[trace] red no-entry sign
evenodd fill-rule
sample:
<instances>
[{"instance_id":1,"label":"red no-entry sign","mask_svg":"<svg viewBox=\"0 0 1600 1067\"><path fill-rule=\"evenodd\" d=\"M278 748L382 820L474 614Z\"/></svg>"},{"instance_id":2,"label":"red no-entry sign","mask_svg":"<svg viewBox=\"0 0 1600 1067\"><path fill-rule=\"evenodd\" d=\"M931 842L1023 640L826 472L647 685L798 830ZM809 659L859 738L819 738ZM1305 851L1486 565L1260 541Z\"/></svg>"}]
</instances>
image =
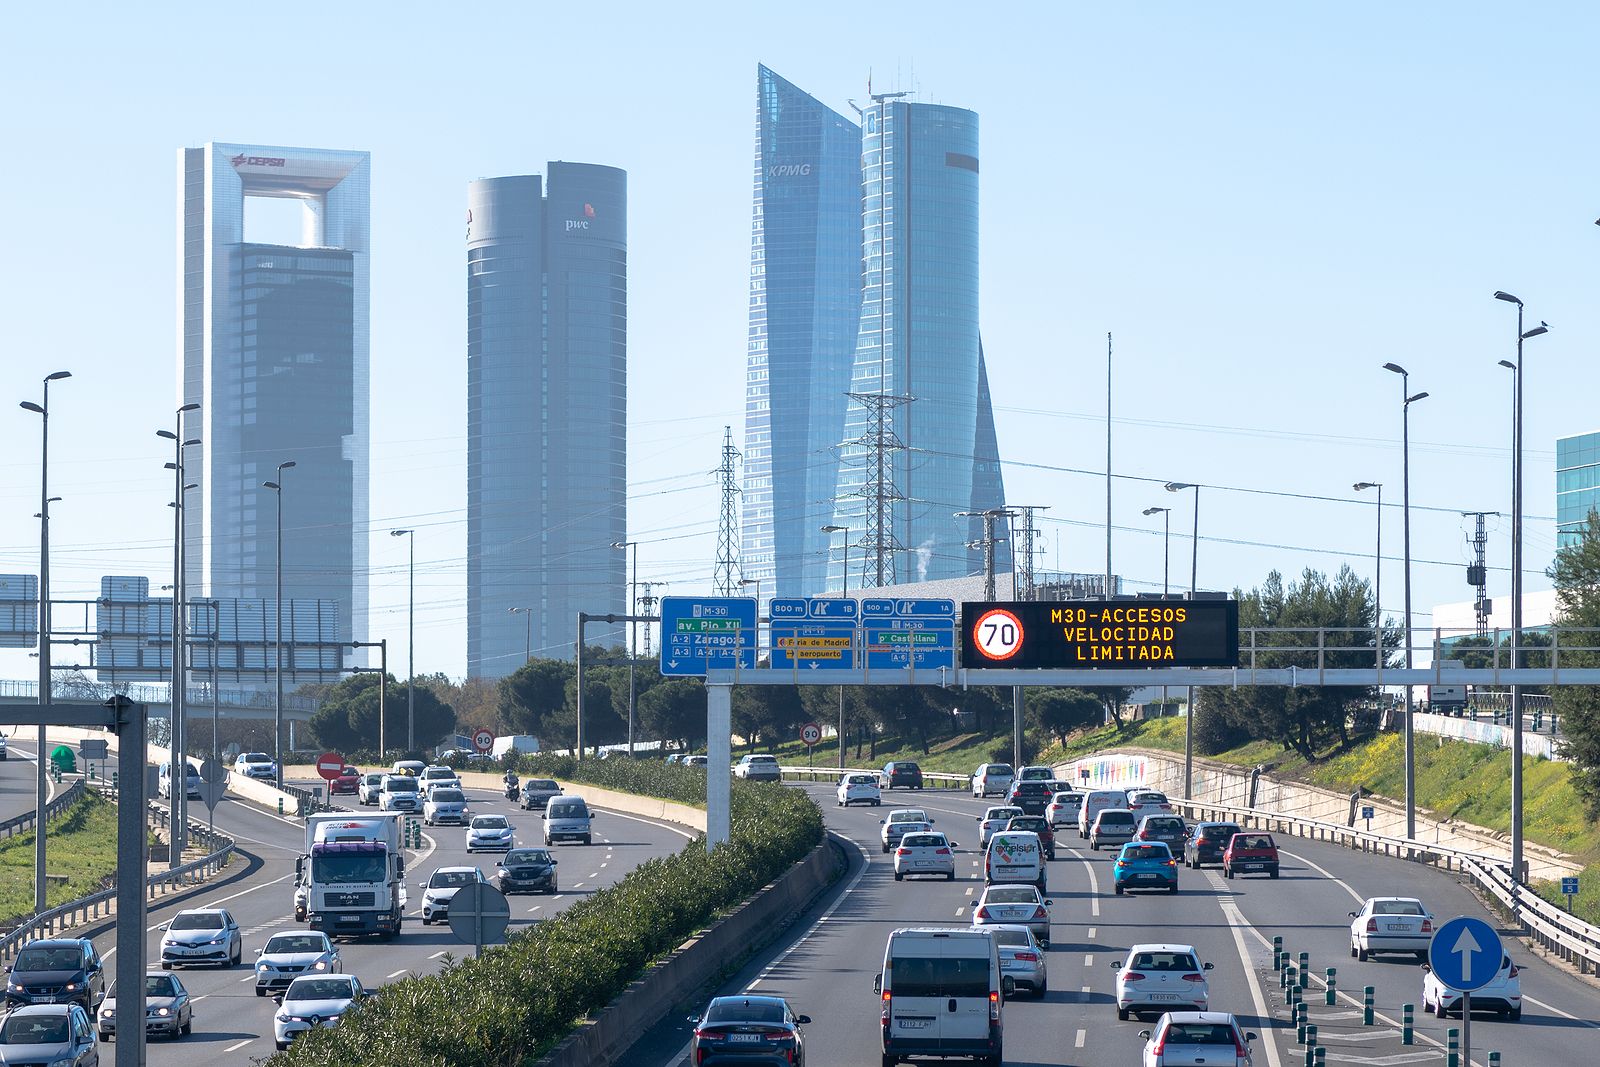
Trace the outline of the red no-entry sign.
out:
<instances>
[{"instance_id":1,"label":"red no-entry sign","mask_svg":"<svg viewBox=\"0 0 1600 1067\"><path fill-rule=\"evenodd\" d=\"M345 760L340 754L333 752L325 752L317 757L316 764L316 769L319 776L330 782L339 777L345 765Z\"/></svg>"}]
</instances>

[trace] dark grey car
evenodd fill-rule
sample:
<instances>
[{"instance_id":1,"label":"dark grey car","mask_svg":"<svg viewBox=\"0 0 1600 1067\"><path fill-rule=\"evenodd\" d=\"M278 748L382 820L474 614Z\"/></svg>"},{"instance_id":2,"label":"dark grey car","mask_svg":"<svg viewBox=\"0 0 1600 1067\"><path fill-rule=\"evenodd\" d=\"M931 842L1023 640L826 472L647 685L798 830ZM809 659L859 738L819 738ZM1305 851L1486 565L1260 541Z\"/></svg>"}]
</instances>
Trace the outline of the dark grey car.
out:
<instances>
[{"instance_id":1,"label":"dark grey car","mask_svg":"<svg viewBox=\"0 0 1600 1067\"><path fill-rule=\"evenodd\" d=\"M1188 828L1183 818L1176 815L1148 815L1143 818L1135 839L1141 842L1159 842L1167 844L1173 856L1182 855L1189 833Z\"/></svg>"},{"instance_id":2,"label":"dark grey car","mask_svg":"<svg viewBox=\"0 0 1600 1067\"><path fill-rule=\"evenodd\" d=\"M9 1007L36 1004L75 1002L91 1012L104 995L104 975L102 963L91 940L76 938L37 939L24 946L11 966L5 992L5 1004Z\"/></svg>"},{"instance_id":3,"label":"dark grey car","mask_svg":"<svg viewBox=\"0 0 1600 1067\"><path fill-rule=\"evenodd\" d=\"M0 1065L68 1065L72 1067L99 1067L98 1045L87 1012L77 1004L39 1004L15 1008L0 1023Z\"/></svg>"}]
</instances>

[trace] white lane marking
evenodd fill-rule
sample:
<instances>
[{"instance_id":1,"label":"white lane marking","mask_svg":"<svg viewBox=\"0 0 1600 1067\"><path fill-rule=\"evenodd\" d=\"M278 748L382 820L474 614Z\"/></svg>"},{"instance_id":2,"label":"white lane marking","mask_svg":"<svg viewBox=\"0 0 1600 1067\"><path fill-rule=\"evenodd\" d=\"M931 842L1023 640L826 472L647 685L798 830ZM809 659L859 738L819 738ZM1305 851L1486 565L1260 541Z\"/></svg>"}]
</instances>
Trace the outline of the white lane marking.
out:
<instances>
[{"instance_id":1,"label":"white lane marking","mask_svg":"<svg viewBox=\"0 0 1600 1067\"><path fill-rule=\"evenodd\" d=\"M202 995L191 998L191 1003L197 1003L202 1000L206 999L212 994L202 994Z\"/></svg>"},{"instance_id":2,"label":"white lane marking","mask_svg":"<svg viewBox=\"0 0 1600 1067\"><path fill-rule=\"evenodd\" d=\"M598 878L598 872L591 872L591 876L587 876L592 879Z\"/></svg>"},{"instance_id":3,"label":"white lane marking","mask_svg":"<svg viewBox=\"0 0 1600 1067\"><path fill-rule=\"evenodd\" d=\"M1093 954L1085 954L1084 961L1084 966L1087 968L1092 967L1094 962L1094 958Z\"/></svg>"},{"instance_id":4,"label":"white lane marking","mask_svg":"<svg viewBox=\"0 0 1600 1067\"><path fill-rule=\"evenodd\" d=\"M1588 1027L1600 1029L1600 1024L1571 1014L1550 1004L1524 994L1523 998L1524 1002L1534 1004L1568 1020L1579 1022Z\"/></svg>"},{"instance_id":5,"label":"white lane marking","mask_svg":"<svg viewBox=\"0 0 1600 1067\"><path fill-rule=\"evenodd\" d=\"M648 819L602 808L596 808L611 817L616 817L657 827L674 833L688 840L694 840L700 834L682 829L663 820Z\"/></svg>"},{"instance_id":6,"label":"white lane marking","mask_svg":"<svg viewBox=\"0 0 1600 1067\"><path fill-rule=\"evenodd\" d=\"M587 884L584 882L580 882L575 884L574 888L582 888Z\"/></svg>"},{"instance_id":7,"label":"white lane marking","mask_svg":"<svg viewBox=\"0 0 1600 1067\"><path fill-rule=\"evenodd\" d=\"M536 905L529 908L528 910L530 914L535 912L540 911L542 906Z\"/></svg>"},{"instance_id":8,"label":"white lane marking","mask_svg":"<svg viewBox=\"0 0 1600 1067\"><path fill-rule=\"evenodd\" d=\"M1091 889L1091 914L1097 918L1100 914L1100 891L1098 885L1098 880L1092 864L1078 849L1074 848L1069 850L1074 857L1083 863L1087 872Z\"/></svg>"},{"instance_id":9,"label":"white lane marking","mask_svg":"<svg viewBox=\"0 0 1600 1067\"><path fill-rule=\"evenodd\" d=\"M969 897L973 895L975 891L975 887L968 886L965 891L965 895Z\"/></svg>"},{"instance_id":10,"label":"white lane marking","mask_svg":"<svg viewBox=\"0 0 1600 1067\"><path fill-rule=\"evenodd\" d=\"M389 980L407 974L407 970L403 969L392 973L386 976Z\"/></svg>"},{"instance_id":11,"label":"white lane marking","mask_svg":"<svg viewBox=\"0 0 1600 1067\"><path fill-rule=\"evenodd\" d=\"M255 974L250 974L239 980L240 984L248 982L255 982ZM110 955L109 951L104 955Z\"/></svg>"},{"instance_id":12,"label":"white lane marking","mask_svg":"<svg viewBox=\"0 0 1600 1067\"><path fill-rule=\"evenodd\" d=\"M1248 928L1247 922L1231 898L1221 898L1218 902L1235 944L1237 953L1248 982L1257 1017L1264 1027L1275 1022L1275 1017L1270 1013L1241 929ZM1282 1067L1275 1040L1266 1040L1261 1043L1272 1067Z\"/></svg>"},{"instance_id":13,"label":"white lane marking","mask_svg":"<svg viewBox=\"0 0 1600 1067\"><path fill-rule=\"evenodd\" d=\"M1325 868L1303 856L1285 849L1280 849L1281 853L1298 860L1315 870L1342 888L1358 903L1364 903L1365 898L1345 882L1334 875Z\"/></svg>"},{"instance_id":14,"label":"white lane marking","mask_svg":"<svg viewBox=\"0 0 1600 1067\"><path fill-rule=\"evenodd\" d=\"M1097 927L1088 927L1086 933L1086 939L1096 939L1097 933Z\"/></svg>"},{"instance_id":15,"label":"white lane marking","mask_svg":"<svg viewBox=\"0 0 1600 1067\"><path fill-rule=\"evenodd\" d=\"M608 866L608 862L603 862L599 865L602 869Z\"/></svg>"},{"instance_id":16,"label":"white lane marking","mask_svg":"<svg viewBox=\"0 0 1600 1067\"><path fill-rule=\"evenodd\" d=\"M430 955L428 959L437 959L447 954L448 950L441 950Z\"/></svg>"},{"instance_id":17,"label":"white lane marking","mask_svg":"<svg viewBox=\"0 0 1600 1067\"><path fill-rule=\"evenodd\" d=\"M224 1054L231 1053L242 1048L251 1043L253 1038L239 1041L223 1050Z\"/></svg>"},{"instance_id":18,"label":"white lane marking","mask_svg":"<svg viewBox=\"0 0 1600 1067\"><path fill-rule=\"evenodd\" d=\"M962 916L966 910L964 906L956 909L955 914L958 918Z\"/></svg>"},{"instance_id":19,"label":"white lane marking","mask_svg":"<svg viewBox=\"0 0 1600 1067\"><path fill-rule=\"evenodd\" d=\"M1074 1045L1075 1048L1084 1048L1086 1039L1086 1031L1083 1029L1078 1029L1075 1034Z\"/></svg>"},{"instance_id":20,"label":"white lane marking","mask_svg":"<svg viewBox=\"0 0 1600 1067\"><path fill-rule=\"evenodd\" d=\"M565 894L557 894L552 897L552 901L557 901L563 899Z\"/></svg>"}]
</instances>

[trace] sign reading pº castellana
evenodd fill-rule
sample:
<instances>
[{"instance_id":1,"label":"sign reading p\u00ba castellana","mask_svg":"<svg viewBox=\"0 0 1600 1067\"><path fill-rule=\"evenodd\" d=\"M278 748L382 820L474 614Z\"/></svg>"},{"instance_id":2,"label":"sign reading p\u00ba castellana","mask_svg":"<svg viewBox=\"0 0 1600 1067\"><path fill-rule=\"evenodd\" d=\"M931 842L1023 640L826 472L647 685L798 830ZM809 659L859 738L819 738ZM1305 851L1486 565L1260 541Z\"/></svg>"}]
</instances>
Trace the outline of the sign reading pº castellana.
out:
<instances>
[{"instance_id":1,"label":"sign reading p\u00ba castellana","mask_svg":"<svg viewBox=\"0 0 1600 1067\"><path fill-rule=\"evenodd\" d=\"M1228 667L1238 663L1238 601L1216 600L1009 602L966 602L962 609L962 666L966 668L1129 669L1164 667Z\"/></svg>"}]
</instances>

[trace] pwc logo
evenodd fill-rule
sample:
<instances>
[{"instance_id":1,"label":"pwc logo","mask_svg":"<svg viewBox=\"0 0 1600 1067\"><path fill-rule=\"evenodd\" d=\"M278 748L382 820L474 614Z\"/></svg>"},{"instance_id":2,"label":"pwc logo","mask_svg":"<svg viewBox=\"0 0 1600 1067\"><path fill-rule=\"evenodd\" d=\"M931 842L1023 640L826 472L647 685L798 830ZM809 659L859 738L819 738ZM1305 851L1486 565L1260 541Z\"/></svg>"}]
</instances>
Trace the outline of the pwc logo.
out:
<instances>
[{"instance_id":1,"label":"pwc logo","mask_svg":"<svg viewBox=\"0 0 1600 1067\"><path fill-rule=\"evenodd\" d=\"M593 204L585 203L582 208L582 218L570 219L565 220L565 231L569 233L579 230L588 230L592 221L597 217Z\"/></svg>"},{"instance_id":2,"label":"pwc logo","mask_svg":"<svg viewBox=\"0 0 1600 1067\"><path fill-rule=\"evenodd\" d=\"M237 168L245 166L253 166L283 168L286 164L286 159L279 157L248 156L242 153L230 158L231 164Z\"/></svg>"}]
</instances>

